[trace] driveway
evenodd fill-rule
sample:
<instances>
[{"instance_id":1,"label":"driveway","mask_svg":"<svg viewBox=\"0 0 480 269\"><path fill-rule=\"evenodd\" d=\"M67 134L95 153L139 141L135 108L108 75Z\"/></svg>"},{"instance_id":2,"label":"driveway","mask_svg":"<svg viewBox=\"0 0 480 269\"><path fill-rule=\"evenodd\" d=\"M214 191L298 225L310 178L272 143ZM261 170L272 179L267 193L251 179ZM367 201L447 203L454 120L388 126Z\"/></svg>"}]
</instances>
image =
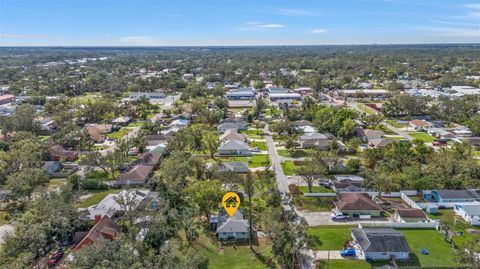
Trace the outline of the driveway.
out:
<instances>
[{"instance_id":1,"label":"driveway","mask_svg":"<svg viewBox=\"0 0 480 269\"><path fill-rule=\"evenodd\" d=\"M318 212L304 211L295 209L295 212L301 217L303 217L309 226L332 225L357 225L363 223L392 223L393 221L386 218L380 218L360 220L336 221L331 220L330 215L333 212L327 211Z\"/></svg>"}]
</instances>

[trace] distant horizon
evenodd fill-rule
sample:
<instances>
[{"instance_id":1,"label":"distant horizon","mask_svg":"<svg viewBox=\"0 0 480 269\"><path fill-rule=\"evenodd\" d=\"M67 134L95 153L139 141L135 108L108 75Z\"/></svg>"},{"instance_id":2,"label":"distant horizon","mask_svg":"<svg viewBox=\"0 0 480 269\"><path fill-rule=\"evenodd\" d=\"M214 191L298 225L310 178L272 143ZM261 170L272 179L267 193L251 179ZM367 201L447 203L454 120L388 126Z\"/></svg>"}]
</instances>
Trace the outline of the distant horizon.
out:
<instances>
[{"instance_id":1,"label":"distant horizon","mask_svg":"<svg viewBox=\"0 0 480 269\"><path fill-rule=\"evenodd\" d=\"M187 0L165 1L139 0L68 0L0 0L0 47L75 46L163 46L173 47L180 46L273 46L318 45L417 44L458 43L480 43L480 3L476 0L326 0L319 1L309 0L261 0L249 2L238 0Z\"/></svg>"}]
</instances>

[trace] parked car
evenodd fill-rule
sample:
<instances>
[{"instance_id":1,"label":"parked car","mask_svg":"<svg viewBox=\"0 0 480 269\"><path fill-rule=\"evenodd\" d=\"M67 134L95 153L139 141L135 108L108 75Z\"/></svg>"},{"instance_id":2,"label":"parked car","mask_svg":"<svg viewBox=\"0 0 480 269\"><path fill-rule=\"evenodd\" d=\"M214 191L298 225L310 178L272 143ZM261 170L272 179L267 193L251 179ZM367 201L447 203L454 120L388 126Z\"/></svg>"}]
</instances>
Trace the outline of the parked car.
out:
<instances>
[{"instance_id":1,"label":"parked car","mask_svg":"<svg viewBox=\"0 0 480 269\"><path fill-rule=\"evenodd\" d=\"M257 147L253 147L255 148L251 148L250 151L255 152L261 152L259 148Z\"/></svg>"},{"instance_id":2,"label":"parked car","mask_svg":"<svg viewBox=\"0 0 480 269\"><path fill-rule=\"evenodd\" d=\"M47 262L48 266L55 266L60 260L63 256L64 252L63 249L60 249L49 255L49 258Z\"/></svg>"},{"instance_id":3,"label":"parked car","mask_svg":"<svg viewBox=\"0 0 480 269\"><path fill-rule=\"evenodd\" d=\"M344 257L345 256L356 256L356 252L355 249L351 248L348 248L340 251L340 255Z\"/></svg>"},{"instance_id":4,"label":"parked car","mask_svg":"<svg viewBox=\"0 0 480 269\"><path fill-rule=\"evenodd\" d=\"M344 220L348 220L349 219L348 215L342 214L344 213L335 213L331 214L331 219L334 221Z\"/></svg>"}]
</instances>

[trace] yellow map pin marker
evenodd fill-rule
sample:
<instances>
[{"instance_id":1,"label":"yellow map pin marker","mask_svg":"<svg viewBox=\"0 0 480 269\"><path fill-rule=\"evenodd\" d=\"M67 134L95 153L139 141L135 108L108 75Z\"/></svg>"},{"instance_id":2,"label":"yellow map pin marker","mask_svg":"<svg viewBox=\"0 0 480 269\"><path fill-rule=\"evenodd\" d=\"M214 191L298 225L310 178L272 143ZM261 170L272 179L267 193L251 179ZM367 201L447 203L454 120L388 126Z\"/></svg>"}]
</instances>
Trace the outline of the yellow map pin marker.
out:
<instances>
[{"instance_id":1,"label":"yellow map pin marker","mask_svg":"<svg viewBox=\"0 0 480 269\"><path fill-rule=\"evenodd\" d=\"M240 203L240 198L237 193L233 192L228 192L223 196L222 201L223 206L227 213L231 216L233 216L239 207Z\"/></svg>"}]
</instances>

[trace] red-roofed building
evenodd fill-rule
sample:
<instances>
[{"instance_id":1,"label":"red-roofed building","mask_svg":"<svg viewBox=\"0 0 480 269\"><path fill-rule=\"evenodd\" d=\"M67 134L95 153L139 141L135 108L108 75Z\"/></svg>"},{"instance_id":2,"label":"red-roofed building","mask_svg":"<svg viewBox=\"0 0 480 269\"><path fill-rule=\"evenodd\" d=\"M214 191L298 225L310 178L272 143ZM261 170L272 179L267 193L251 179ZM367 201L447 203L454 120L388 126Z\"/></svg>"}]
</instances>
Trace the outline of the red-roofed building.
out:
<instances>
[{"instance_id":1,"label":"red-roofed building","mask_svg":"<svg viewBox=\"0 0 480 269\"><path fill-rule=\"evenodd\" d=\"M336 211L344 214L348 214L352 218L357 218L361 216L380 216L382 210L381 210L380 206L375 203L371 198L371 196L365 193L338 193L338 201L334 202L336 207Z\"/></svg>"},{"instance_id":2,"label":"red-roofed building","mask_svg":"<svg viewBox=\"0 0 480 269\"><path fill-rule=\"evenodd\" d=\"M100 238L106 238L112 240L116 238L121 232L121 227L114 222L110 217L104 216L96 223L88 233L80 242L74 249L74 251L78 251L87 246L96 242Z\"/></svg>"},{"instance_id":3,"label":"red-roofed building","mask_svg":"<svg viewBox=\"0 0 480 269\"><path fill-rule=\"evenodd\" d=\"M4 95L0 95L0 105L1 105L13 102L15 101L15 96L10 94L6 94Z\"/></svg>"}]
</instances>

